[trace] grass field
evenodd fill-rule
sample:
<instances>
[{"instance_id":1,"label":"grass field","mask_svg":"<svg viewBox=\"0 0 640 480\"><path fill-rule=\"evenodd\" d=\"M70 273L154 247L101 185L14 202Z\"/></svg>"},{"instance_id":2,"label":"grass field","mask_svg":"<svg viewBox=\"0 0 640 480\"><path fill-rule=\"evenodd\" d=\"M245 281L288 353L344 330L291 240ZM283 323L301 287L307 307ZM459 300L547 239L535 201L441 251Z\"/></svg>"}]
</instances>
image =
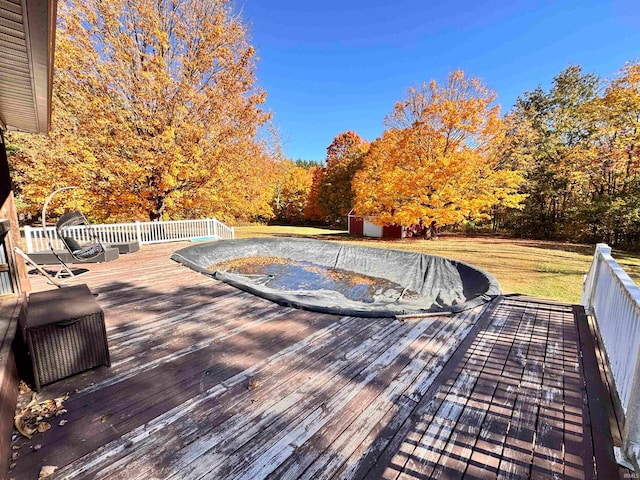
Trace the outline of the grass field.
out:
<instances>
[{"instance_id":1,"label":"grass field","mask_svg":"<svg viewBox=\"0 0 640 480\"><path fill-rule=\"evenodd\" d=\"M594 246L559 242L527 240L484 236L442 235L439 240L431 241L418 239L388 240L350 237L343 231L309 227L269 226L236 227L236 238L276 236L289 236L306 237L347 242L375 247L414 251L433 254L470 263L492 273L498 278L504 293L520 293L572 303L579 302L583 278L589 269L594 251ZM614 257L623 267L636 283L640 283L640 255L614 251Z\"/></svg>"}]
</instances>

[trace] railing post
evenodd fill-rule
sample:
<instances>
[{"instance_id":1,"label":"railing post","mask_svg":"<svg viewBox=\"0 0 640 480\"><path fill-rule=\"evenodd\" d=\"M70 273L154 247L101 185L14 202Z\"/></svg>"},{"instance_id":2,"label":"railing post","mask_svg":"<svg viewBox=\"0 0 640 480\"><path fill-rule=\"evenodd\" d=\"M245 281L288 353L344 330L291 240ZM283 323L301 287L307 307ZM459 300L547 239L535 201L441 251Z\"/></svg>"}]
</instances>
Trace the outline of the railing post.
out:
<instances>
[{"instance_id":1,"label":"railing post","mask_svg":"<svg viewBox=\"0 0 640 480\"><path fill-rule=\"evenodd\" d=\"M27 250L27 253L33 253L32 232L32 227L25 225L24 228L24 232Z\"/></svg>"},{"instance_id":2,"label":"railing post","mask_svg":"<svg viewBox=\"0 0 640 480\"><path fill-rule=\"evenodd\" d=\"M137 239L140 245L144 244L143 243L142 238L141 226L140 221L136 220L135 222L136 232Z\"/></svg>"},{"instance_id":3,"label":"railing post","mask_svg":"<svg viewBox=\"0 0 640 480\"><path fill-rule=\"evenodd\" d=\"M207 232L207 237L211 237L212 236L211 231L211 219L207 218L206 224Z\"/></svg>"},{"instance_id":4,"label":"railing post","mask_svg":"<svg viewBox=\"0 0 640 480\"><path fill-rule=\"evenodd\" d=\"M607 255L611 255L612 250L610 246L604 243L598 243L596 246L596 253L606 254Z\"/></svg>"},{"instance_id":5,"label":"railing post","mask_svg":"<svg viewBox=\"0 0 640 480\"><path fill-rule=\"evenodd\" d=\"M584 307L587 314L593 315L593 306L594 298L597 288L599 274L601 266L604 260L601 255L611 255L612 249L606 243L598 243L594 253L594 258L591 269L588 275L592 273L590 280L590 284L584 286L589 289L584 294L582 301Z\"/></svg>"},{"instance_id":6,"label":"railing post","mask_svg":"<svg viewBox=\"0 0 640 480\"><path fill-rule=\"evenodd\" d=\"M231 226L233 227L230 227L231 231L231 239L235 239L235 227Z\"/></svg>"}]
</instances>

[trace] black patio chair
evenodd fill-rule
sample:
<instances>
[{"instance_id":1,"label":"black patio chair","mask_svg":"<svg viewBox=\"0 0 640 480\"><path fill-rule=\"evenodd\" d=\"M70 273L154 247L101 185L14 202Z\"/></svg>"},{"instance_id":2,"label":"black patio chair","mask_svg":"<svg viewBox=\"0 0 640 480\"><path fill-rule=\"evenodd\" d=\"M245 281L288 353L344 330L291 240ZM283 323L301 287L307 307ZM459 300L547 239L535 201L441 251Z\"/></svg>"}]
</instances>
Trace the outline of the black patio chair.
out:
<instances>
[{"instance_id":1,"label":"black patio chair","mask_svg":"<svg viewBox=\"0 0 640 480\"><path fill-rule=\"evenodd\" d=\"M74 258L80 261L90 260L105 252L104 247L88 222L85 216L79 211L75 210L62 215L56 224L56 231L59 238L65 247ZM81 245L73 236L73 230L81 226L89 240Z\"/></svg>"},{"instance_id":2,"label":"black patio chair","mask_svg":"<svg viewBox=\"0 0 640 480\"><path fill-rule=\"evenodd\" d=\"M100 241L98 236L85 217L78 209L62 214L55 227L57 235L65 249L69 252L72 258L81 262L88 262L105 253L105 248ZM71 186L59 189L50 194L43 205L42 214L42 220L43 232L50 250L60 265L58 272L52 277L31 258L18 247L14 247L14 251L18 254L30 265L35 267L37 272L47 277L49 281L60 288L64 286L54 279L65 277L75 277L89 271L85 268L71 269L62 257L60 251L56 250L53 244L52 233L48 231L46 224L46 213L48 205L56 194L66 190L74 190L78 187ZM81 244L77 238L83 239Z\"/></svg>"}]
</instances>

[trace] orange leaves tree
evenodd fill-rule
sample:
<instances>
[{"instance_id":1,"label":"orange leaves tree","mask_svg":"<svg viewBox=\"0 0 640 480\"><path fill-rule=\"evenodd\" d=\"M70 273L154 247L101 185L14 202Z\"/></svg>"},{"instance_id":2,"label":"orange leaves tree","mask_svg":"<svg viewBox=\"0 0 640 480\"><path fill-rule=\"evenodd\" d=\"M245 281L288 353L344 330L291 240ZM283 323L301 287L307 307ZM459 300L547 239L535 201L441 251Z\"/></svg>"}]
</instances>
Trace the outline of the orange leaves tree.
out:
<instances>
[{"instance_id":1,"label":"orange leaves tree","mask_svg":"<svg viewBox=\"0 0 640 480\"><path fill-rule=\"evenodd\" d=\"M312 181L307 199L305 205L304 214L305 218L314 222L325 222L327 218L328 214L322 207L320 204L320 185L324 177L326 167L314 167L312 173Z\"/></svg>"},{"instance_id":2,"label":"orange leaves tree","mask_svg":"<svg viewBox=\"0 0 640 480\"><path fill-rule=\"evenodd\" d=\"M444 86L433 81L428 85L410 89L405 100L397 103L392 114L385 119L388 129L372 145L353 181L356 212L361 215L372 215L376 223L388 225L393 224L405 226L420 223L443 226L456 224L470 218L487 217L491 208L499 204L508 207L517 207L522 199L517 189L522 177L500 161L499 146L504 134L498 106L494 105L496 95L477 79L465 77L464 73L459 70L450 74Z\"/></svg>"},{"instance_id":3,"label":"orange leaves tree","mask_svg":"<svg viewBox=\"0 0 640 480\"><path fill-rule=\"evenodd\" d=\"M35 159L54 175L25 179L22 188L29 190L27 183L35 182L51 191L55 183L80 184L93 203L92 212L103 221L147 217L154 219L167 215L176 218L198 215L218 215L224 218L269 214L269 180L259 173L270 166L268 147L260 132L270 117L261 108L266 96L255 84L256 54L248 39L247 29L233 9L231 0L66 0L60 8L54 87L53 133L39 146L32 142L23 148L17 138L16 170L21 170L20 162Z\"/></svg>"},{"instance_id":4,"label":"orange leaves tree","mask_svg":"<svg viewBox=\"0 0 640 480\"><path fill-rule=\"evenodd\" d=\"M347 131L337 135L327 149L326 165L318 185L318 199L320 211L325 212L325 219L331 223L345 222L347 214L353 206L354 198L354 193L352 189L352 181L356 172L361 168L363 158L369 148L369 143L365 141L354 131Z\"/></svg>"},{"instance_id":5,"label":"orange leaves tree","mask_svg":"<svg viewBox=\"0 0 640 480\"><path fill-rule=\"evenodd\" d=\"M305 210L311 189L315 172L320 167L314 166L305 166L297 164L290 160L283 160L277 164L275 177L273 187L272 209L276 220L291 224L302 223L305 221Z\"/></svg>"}]
</instances>

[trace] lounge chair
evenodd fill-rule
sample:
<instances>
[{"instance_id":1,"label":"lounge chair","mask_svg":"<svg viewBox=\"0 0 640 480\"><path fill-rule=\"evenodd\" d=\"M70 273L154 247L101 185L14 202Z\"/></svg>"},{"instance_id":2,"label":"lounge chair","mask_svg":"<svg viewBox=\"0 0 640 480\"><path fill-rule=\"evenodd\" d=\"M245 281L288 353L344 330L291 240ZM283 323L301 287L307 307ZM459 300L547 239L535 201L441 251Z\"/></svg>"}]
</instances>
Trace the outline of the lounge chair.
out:
<instances>
[{"instance_id":1,"label":"lounge chair","mask_svg":"<svg viewBox=\"0 0 640 480\"><path fill-rule=\"evenodd\" d=\"M46 229L46 213L49 203L56 194L65 190L75 189L78 187L65 187L55 191L46 199L42 211L42 222L44 234L51 252L44 256L52 255L51 260L37 261L32 253L31 257L17 247L13 249L29 264L35 267L39 273L44 275L57 286L62 286L37 265L43 263L60 263L60 268L54 277L55 279L65 276L74 277L81 273L87 273L86 268L75 272L66 264L75 261L83 263L112 260L118 257L118 251L114 248L105 248L95 231L91 227L85 216L78 210L71 211L63 214L56 224L56 233L67 252L54 249L51 233ZM78 238L83 238L82 244Z\"/></svg>"}]
</instances>

